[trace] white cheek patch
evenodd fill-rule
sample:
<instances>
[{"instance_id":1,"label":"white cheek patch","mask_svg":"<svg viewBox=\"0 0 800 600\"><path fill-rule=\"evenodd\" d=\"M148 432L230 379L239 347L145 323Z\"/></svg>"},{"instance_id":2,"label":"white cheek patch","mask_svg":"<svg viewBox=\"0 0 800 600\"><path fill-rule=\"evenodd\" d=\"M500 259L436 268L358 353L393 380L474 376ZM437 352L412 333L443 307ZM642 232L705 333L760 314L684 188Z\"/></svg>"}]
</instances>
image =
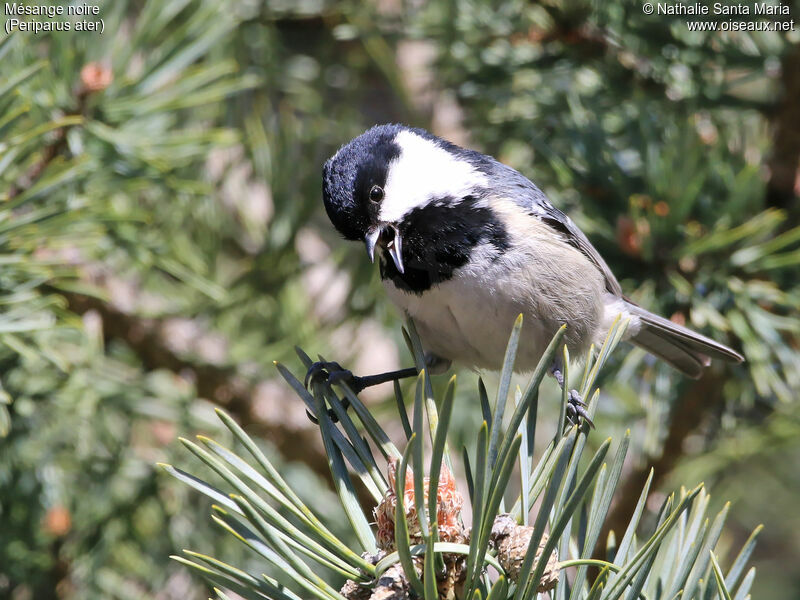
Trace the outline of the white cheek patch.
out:
<instances>
[{"instance_id":1,"label":"white cheek patch","mask_svg":"<svg viewBox=\"0 0 800 600\"><path fill-rule=\"evenodd\" d=\"M488 188L488 178L465 161L460 160L434 143L409 131L401 131L394 140L402 148L399 157L390 163L379 216L380 220L386 222L395 222L415 208L423 206L434 200L450 197L458 199L475 192L475 188Z\"/></svg>"}]
</instances>

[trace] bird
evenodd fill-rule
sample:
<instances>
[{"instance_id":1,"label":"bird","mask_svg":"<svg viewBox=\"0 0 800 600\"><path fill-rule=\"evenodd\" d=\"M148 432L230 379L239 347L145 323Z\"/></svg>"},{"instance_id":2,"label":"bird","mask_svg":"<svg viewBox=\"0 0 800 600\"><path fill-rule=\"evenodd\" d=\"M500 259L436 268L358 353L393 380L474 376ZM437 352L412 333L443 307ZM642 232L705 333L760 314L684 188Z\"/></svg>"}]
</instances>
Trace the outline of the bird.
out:
<instances>
[{"instance_id":1,"label":"bird","mask_svg":"<svg viewBox=\"0 0 800 600\"><path fill-rule=\"evenodd\" d=\"M510 327L520 313L524 316L514 371L532 372L558 329L566 323L564 342L573 358L584 357L592 346L599 348L617 317L629 320L624 338L692 378L699 377L712 358L741 363L743 356L725 345L649 311L627 298L610 268L586 236L565 213L555 207L537 185L516 170L487 155L457 145L421 129L398 124L376 125L342 146L323 166L322 193L325 210L333 226L347 240L364 243L369 260L378 260L381 280L389 300L414 321L425 351L428 371L445 371L453 361L476 370L499 370L503 363ZM320 361L309 368L305 382L321 378L330 383L346 381L356 393L371 385L418 374L415 367L361 378L336 363ZM588 419L583 400L575 390L569 390L567 410L571 420ZM561 351L549 369L560 386L564 386Z\"/></svg>"}]
</instances>

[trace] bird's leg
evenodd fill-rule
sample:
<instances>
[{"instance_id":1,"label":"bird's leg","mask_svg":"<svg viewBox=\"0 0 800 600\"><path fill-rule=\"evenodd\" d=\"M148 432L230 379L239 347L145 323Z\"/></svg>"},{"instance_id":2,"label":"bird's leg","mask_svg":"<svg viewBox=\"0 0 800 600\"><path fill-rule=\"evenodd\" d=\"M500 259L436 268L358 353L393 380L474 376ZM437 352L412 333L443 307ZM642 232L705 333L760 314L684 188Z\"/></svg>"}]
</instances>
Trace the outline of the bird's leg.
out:
<instances>
[{"instance_id":1,"label":"bird's leg","mask_svg":"<svg viewBox=\"0 0 800 600\"><path fill-rule=\"evenodd\" d=\"M319 381L329 385L340 382L346 383L354 394L358 394L366 388L387 382L417 376L418 372L416 368L412 367L368 376L356 376L350 371L335 362L326 362L320 361L312 364L307 371L304 382L306 389L312 381ZM329 409L328 414L332 421L336 423L338 419L333 410ZM346 410L349 406L349 401L346 396L341 402ZM317 419L307 410L307 415L312 422L318 423Z\"/></svg>"},{"instance_id":2,"label":"bird's leg","mask_svg":"<svg viewBox=\"0 0 800 600\"><path fill-rule=\"evenodd\" d=\"M573 389L568 392L568 396L566 410L567 416L572 423L578 424L581 418L590 425L594 429L594 424L585 409L586 405L577 390ZM563 391L565 383L559 362L554 362L549 371L554 377Z\"/></svg>"}]
</instances>

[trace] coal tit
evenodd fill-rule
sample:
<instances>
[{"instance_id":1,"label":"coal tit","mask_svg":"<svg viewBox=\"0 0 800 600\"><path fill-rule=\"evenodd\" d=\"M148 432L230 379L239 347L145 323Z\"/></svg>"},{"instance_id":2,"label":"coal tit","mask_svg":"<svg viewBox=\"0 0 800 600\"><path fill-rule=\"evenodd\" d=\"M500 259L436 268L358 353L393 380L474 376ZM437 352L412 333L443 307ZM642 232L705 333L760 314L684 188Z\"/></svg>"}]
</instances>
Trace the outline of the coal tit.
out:
<instances>
[{"instance_id":1,"label":"coal tit","mask_svg":"<svg viewBox=\"0 0 800 600\"><path fill-rule=\"evenodd\" d=\"M726 346L643 309L624 297L619 283L604 260L570 218L554 206L532 181L491 157L458 146L422 130L399 125L379 125L350 141L323 165L323 200L332 225L347 239L364 242L370 260L379 259L381 280L391 301L414 319L422 342L433 363L448 365L450 360L479 369L499 370L502 363L511 325L521 312L525 317L515 368L519 373L533 370L559 326L567 324L565 342L572 358L584 356L592 344L599 348L618 314L629 320L627 339L691 377L698 377L713 357L740 363L744 357ZM572 413L583 413L581 399L572 393ZM558 361L551 370L563 386ZM358 389L372 383L357 380Z\"/></svg>"}]
</instances>

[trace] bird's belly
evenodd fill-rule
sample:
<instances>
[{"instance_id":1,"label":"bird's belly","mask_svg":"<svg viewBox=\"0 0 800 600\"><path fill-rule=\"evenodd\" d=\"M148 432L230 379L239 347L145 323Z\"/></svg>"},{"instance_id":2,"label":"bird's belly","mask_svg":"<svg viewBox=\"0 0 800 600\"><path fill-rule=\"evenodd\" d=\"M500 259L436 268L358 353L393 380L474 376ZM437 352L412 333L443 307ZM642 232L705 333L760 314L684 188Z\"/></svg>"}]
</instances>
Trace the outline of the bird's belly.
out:
<instances>
[{"instance_id":1,"label":"bird's belly","mask_svg":"<svg viewBox=\"0 0 800 600\"><path fill-rule=\"evenodd\" d=\"M523 314L523 328L514 370L523 372L532 370L561 324L568 323L567 343L573 356L583 354L591 341L602 309L599 292L596 302L581 303L552 303L530 293L530 279L523 274L500 271L489 275L467 268L456 271L453 278L434 286L420 295L399 290L391 281L383 281L392 302L413 318L426 351L471 367L497 370L501 368L509 336L518 314Z\"/></svg>"},{"instance_id":2,"label":"bird's belly","mask_svg":"<svg viewBox=\"0 0 800 600\"><path fill-rule=\"evenodd\" d=\"M413 318L425 350L443 358L449 359L472 367L495 369L500 367L510 332L516 318L520 312L511 302L493 297L480 288L472 289L464 285L457 277L435 286L420 296L399 290L392 283L387 283L387 291L392 301Z\"/></svg>"}]
</instances>

